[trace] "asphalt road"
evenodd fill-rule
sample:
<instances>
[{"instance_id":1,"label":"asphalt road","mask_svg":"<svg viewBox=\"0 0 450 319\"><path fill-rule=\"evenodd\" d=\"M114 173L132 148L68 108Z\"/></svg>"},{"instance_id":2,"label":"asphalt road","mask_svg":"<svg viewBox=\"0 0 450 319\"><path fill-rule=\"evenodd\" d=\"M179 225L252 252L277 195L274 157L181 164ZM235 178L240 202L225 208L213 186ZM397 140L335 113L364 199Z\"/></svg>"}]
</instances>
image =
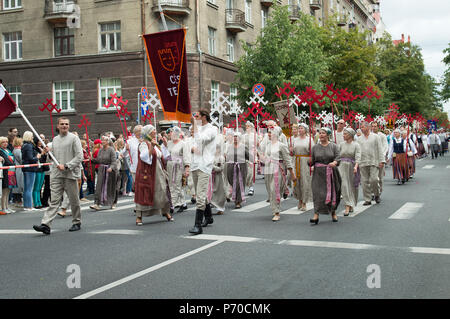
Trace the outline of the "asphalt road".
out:
<instances>
[{"instance_id":1,"label":"asphalt road","mask_svg":"<svg viewBox=\"0 0 450 319\"><path fill-rule=\"evenodd\" d=\"M436 160L426 159L418 161L415 178L400 187L393 181L391 168L387 169L381 203L367 208L360 206L353 217L339 217L339 223L331 223L331 216L320 215L319 225L311 226L312 209L306 212L296 211L296 202L292 197L282 202L283 213L279 222L272 222L263 179L256 179L255 196L249 197L242 210L235 210L231 202L223 216L214 216L214 224L207 227L202 235L192 236L188 232L194 221L194 208L174 216L175 222L168 222L162 217L156 216L145 218L143 227L135 226L132 198L121 196L117 210L93 212L83 203L81 232L67 232L71 225L70 217L55 219L50 237L33 231L32 226L40 223L43 212L26 213L21 211L0 217L0 298L90 299L133 298L195 299L199 298L246 299L361 298L365 299L432 298L450 298L450 155Z\"/></svg>"}]
</instances>

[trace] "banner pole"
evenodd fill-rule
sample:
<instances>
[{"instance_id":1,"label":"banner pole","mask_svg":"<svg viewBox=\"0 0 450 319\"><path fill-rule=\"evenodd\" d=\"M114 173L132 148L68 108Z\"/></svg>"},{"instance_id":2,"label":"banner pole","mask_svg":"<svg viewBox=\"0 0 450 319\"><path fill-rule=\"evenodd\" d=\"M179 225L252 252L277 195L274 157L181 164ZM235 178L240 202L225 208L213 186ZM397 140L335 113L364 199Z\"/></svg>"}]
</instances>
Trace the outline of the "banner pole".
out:
<instances>
[{"instance_id":1,"label":"banner pole","mask_svg":"<svg viewBox=\"0 0 450 319\"><path fill-rule=\"evenodd\" d=\"M34 134L44 147L45 149L46 145L34 128L20 108L17 105L16 109L23 118ZM49 155L55 163L56 165L60 165L59 163L51 152L48 152Z\"/></svg>"}]
</instances>

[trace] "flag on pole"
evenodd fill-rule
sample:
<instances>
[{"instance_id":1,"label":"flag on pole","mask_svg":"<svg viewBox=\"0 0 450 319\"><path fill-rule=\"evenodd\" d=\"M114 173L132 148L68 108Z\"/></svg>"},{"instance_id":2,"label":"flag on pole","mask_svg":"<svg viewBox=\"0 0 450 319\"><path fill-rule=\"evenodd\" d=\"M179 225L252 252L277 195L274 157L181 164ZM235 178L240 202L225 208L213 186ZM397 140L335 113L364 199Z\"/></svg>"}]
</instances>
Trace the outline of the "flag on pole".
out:
<instances>
[{"instance_id":1,"label":"flag on pole","mask_svg":"<svg viewBox=\"0 0 450 319\"><path fill-rule=\"evenodd\" d=\"M174 120L182 122L190 122L191 116L191 109L188 85L188 79L185 41L186 33L186 29L176 29L172 30L143 35L145 41L148 59L157 91L164 113L165 120Z\"/></svg>"},{"instance_id":2,"label":"flag on pole","mask_svg":"<svg viewBox=\"0 0 450 319\"><path fill-rule=\"evenodd\" d=\"M2 84L0 84L0 123L16 110L16 104L9 94L8 93Z\"/></svg>"}]
</instances>

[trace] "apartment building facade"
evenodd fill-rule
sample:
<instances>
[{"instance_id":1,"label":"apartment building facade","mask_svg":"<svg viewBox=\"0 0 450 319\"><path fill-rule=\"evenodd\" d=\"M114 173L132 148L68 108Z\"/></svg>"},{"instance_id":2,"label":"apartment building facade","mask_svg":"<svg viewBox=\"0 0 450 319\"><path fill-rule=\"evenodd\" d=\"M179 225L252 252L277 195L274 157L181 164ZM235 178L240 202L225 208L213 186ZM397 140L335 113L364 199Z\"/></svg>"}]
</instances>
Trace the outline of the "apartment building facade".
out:
<instances>
[{"instance_id":1,"label":"apartment building facade","mask_svg":"<svg viewBox=\"0 0 450 319\"><path fill-rule=\"evenodd\" d=\"M38 110L46 100L51 98L61 110L55 117L64 115L70 119L75 131L83 113L92 121L90 132L94 135L110 130L121 133L115 110L104 108L106 101L111 93L116 93L128 102L127 106L132 115L126 119L130 126L138 123L138 94L142 87L147 87L150 93L156 93L147 60L141 34L163 31L165 27L159 11L159 4L165 14L165 21L168 29L187 27L186 47L190 97L192 108L208 107L212 97L220 91L233 96L238 93L230 86L234 81L237 70L235 63L244 52L240 41L253 44L268 19L274 2L288 6L294 21L300 11L314 15L320 24L334 10L362 0L160 0L0 0L0 77L8 91L31 121L42 133L49 135L51 130L48 112ZM13 114L1 124L0 133L4 135L9 127L18 127L21 132L28 128L19 115ZM163 121L163 115L160 111L157 116L160 125L168 125Z\"/></svg>"}]
</instances>

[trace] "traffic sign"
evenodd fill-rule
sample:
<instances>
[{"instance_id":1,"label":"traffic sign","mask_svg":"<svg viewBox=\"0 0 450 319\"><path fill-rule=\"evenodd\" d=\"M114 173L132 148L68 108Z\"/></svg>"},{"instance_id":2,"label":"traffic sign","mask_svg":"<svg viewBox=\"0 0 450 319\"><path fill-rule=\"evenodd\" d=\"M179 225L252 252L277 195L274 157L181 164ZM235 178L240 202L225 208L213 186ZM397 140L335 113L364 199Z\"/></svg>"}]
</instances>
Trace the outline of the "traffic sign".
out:
<instances>
[{"instance_id":1,"label":"traffic sign","mask_svg":"<svg viewBox=\"0 0 450 319\"><path fill-rule=\"evenodd\" d=\"M255 95L259 95L260 96L264 95L265 91L265 88L263 84L259 83L258 83L253 86L252 91Z\"/></svg>"},{"instance_id":2,"label":"traffic sign","mask_svg":"<svg viewBox=\"0 0 450 319\"><path fill-rule=\"evenodd\" d=\"M148 98L148 93L147 88L143 87L141 89L141 95L143 100L147 100Z\"/></svg>"}]
</instances>

